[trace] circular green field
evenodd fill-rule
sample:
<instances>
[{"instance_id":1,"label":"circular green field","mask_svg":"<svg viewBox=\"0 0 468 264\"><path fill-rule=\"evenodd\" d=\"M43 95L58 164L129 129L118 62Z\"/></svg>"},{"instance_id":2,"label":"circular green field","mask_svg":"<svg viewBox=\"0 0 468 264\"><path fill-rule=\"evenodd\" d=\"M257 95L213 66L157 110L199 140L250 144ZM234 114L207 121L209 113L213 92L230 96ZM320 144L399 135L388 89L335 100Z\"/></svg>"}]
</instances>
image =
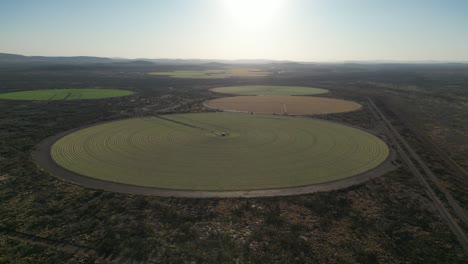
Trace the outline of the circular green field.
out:
<instances>
[{"instance_id":1,"label":"circular green field","mask_svg":"<svg viewBox=\"0 0 468 264\"><path fill-rule=\"evenodd\" d=\"M69 100L92 99L96 99L116 97L127 96L133 94L133 92L128 90L110 89L49 89L45 90L33 90L16 92L6 93L0 94L0 99L17 100Z\"/></svg>"},{"instance_id":2,"label":"circular green field","mask_svg":"<svg viewBox=\"0 0 468 264\"><path fill-rule=\"evenodd\" d=\"M296 86L233 86L229 87L223 87L213 88L212 91L218 93L240 95L275 95L279 96L298 95L314 95L323 94L328 92L328 90L319 88L304 87Z\"/></svg>"},{"instance_id":3,"label":"circular green field","mask_svg":"<svg viewBox=\"0 0 468 264\"><path fill-rule=\"evenodd\" d=\"M389 150L384 142L375 136L361 130L335 123L313 119L260 115L250 115L234 113L197 113L195 114L179 114L130 119L101 124L79 130L63 137L54 143L50 149L51 157L55 163L72 172L101 180L139 186L184 190L252 190L310 185L343 179L365 172L381 164L389 154Z\"/></svg>"}]
</instances>

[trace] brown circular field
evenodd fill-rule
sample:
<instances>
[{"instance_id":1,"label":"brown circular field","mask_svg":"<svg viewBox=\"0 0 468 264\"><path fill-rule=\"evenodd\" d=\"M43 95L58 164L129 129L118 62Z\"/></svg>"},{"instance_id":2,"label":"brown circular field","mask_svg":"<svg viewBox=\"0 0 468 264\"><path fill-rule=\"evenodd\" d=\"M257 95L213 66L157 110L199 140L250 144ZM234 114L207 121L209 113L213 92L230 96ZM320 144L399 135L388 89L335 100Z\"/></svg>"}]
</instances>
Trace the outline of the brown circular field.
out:
<instances>
[{"instance_id":1,"label":"brown circular field","mask_svg":"<svg viewBox=\"0 0 468 264\"><path fill-rule=\"evenodd\" d=\"M296 96L235 96L216 99L209 101L205 104L209 107L226 111L263 113L272 114L303 115L308 115L325 114L346 112L353 111L360 109L362 106L355 102L337 99L318 97Z\"/></svg>"}]
</instances>

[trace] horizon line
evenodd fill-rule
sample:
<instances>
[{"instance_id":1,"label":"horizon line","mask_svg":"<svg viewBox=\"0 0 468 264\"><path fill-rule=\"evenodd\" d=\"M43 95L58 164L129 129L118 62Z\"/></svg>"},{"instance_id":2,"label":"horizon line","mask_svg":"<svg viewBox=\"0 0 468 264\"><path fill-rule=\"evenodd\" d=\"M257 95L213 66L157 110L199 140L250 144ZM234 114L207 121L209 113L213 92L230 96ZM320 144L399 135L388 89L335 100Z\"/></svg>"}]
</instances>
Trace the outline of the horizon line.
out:
<instances>
[{"instance_id":1,"label":"horizon line","mask_svg":"<svg viewBox=\"0 0 468 264\"><path fill-rule=\"evenodd\" d=\"M88 55L39 55L12 53L4 52L0 52L0 54L7 55L13 55L27 57L34 57L57 58L73 58L82 57L97 58L117 60L163 60L175 60L188 61L192 60L209 61L215 62L218 61L258 61L273 62L306 63L353 63L357 62L378 63L468 63L468 59L454 60L425 59L413 60L377 59L357 59L335 60L302 60L280 59L266 59L262 58L250 59L243 58L237 59L225 59L201 58L161 57L152 58L150 57L128 57L110 56Z\"/></svg>"}]
</instances>

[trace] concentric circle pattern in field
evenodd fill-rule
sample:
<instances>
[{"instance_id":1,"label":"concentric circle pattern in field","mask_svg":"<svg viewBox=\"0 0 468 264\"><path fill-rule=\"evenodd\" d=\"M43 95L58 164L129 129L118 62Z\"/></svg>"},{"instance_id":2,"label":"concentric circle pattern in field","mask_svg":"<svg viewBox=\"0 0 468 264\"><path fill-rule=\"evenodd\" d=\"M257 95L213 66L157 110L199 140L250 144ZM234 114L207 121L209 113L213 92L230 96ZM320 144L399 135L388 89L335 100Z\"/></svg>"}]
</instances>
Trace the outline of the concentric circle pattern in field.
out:
<instances>
[{"instance_id":1,"label":"concentric circle pattern in field","mask_svg":"<svg viewBox=\"0 0 468 264\"><path fill-rule=\"evenodd\" d=\"M301 95L314 95L323 94L328 92L328 90L320 88L305 87L295 86L265 86L241 86L219 87L211 89L214 92L226 94L241 95L270 95L274 96Z\"/></svg>"},{"instance_id":2,"label":"concentric circle pattern in field","mask_svg":"<svg viewBox=\"0 0 468 264\"><path fill-rule=\"evenodd\" d=\"M302 186L344 179L367 171L377 166L385 160L389 153L386 144L374 135L351 127L329 122L305 118L262 115L250 115L235 113L199 113L195 114L180 114L130 119L101 124L79 130L63 137L53 144L50 150L53 161L68 170L89 177L107 181L139 186L184 190L253 190L288 187Z\"/></svg>"},{"instance_id":3,"label":"concentric circle pattern in field","mask_svg":"<svg viewBox=\"0 0 468 264\"><path fill-rule=\"evenodd\" d=\"M96 99L116 97L127 96L133 94L133 92L128 90L112 89L48 89L44 90L35 90L23 91L7 93L0 94L0 99L15 100L71 100L92 99Z\"/></svg>"},{"instance_id":4,"label":"concentric circle pattern in field","mask_svg":"<svg viewBox=\"0 0 468 264\"><path fill-rule=\"evenodd\" d=\"M348 112L357 110L363 107L359 104L351 101L330 98L303 96L237 96L233 97L228 97L211 100L206 103L209 107L226 111L263 113L272 114L303 115L328 114L333 113Z\"/></svg>"}]
</instances>

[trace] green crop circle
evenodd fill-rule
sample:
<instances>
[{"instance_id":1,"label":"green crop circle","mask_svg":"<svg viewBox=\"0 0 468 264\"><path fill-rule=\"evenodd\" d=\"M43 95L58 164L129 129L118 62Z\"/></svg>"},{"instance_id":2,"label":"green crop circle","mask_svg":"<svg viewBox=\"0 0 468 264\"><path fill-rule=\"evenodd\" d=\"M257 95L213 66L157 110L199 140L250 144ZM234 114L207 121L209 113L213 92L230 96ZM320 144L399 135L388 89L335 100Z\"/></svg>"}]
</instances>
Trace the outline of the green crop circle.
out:
<instances>
[{"instance_id":1,"label":"green crop circle","mask_svg":"<svg viewBox=\"0 0 468 264\"><path fill-rule=\"evenodd\" d=\"M133 94L133 92L128 90L112 89L48 89L44 90L35 90L23 91L7 93L0 94L0 99L13 100L73 100L92 99L96 99L116 97L127 96Z\"/></svg>"},{"instance_id":2,"label":"green crop circle","mask_svg":"<svg viewBox=\"0 0 468 264\"><path fill-rule=\"evenodd\" d=\"M362 173L374 168L383 162L390 153L387 145L377 137L361 130L335 123L313 119L262 115L250 115L234 113L198 113L196 114L177 114L158 117L136 118L101 124L79 130L63 137L54 143L51 148L51 157L56 164L68 170L84 176L112 182L139 186L183 190L253 190L302 186L340 180Z\"/></svg>"}]
</instances>

